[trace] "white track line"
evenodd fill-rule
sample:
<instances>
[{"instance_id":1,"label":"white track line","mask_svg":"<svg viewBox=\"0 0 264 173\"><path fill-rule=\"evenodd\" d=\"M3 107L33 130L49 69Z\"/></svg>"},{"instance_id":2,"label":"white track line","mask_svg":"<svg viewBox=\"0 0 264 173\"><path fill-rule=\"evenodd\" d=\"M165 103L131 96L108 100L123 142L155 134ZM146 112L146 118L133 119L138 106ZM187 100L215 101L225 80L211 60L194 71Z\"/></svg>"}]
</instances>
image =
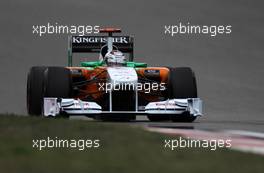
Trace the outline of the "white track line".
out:
<instances>
[{"instance_id":1,"label":"white track line","mask_svg":"<svg viewBox=\"0 0 264 173\"><path fill-rule=\"evenodd\" d=\"M236 135L240 135L252 137L259 138L263 138L264 140L264 133L256 132L249 131L239 130L225 130L227 131L223 131L229 134Z\"/></svg>"},{"instance_id":2,"label":"white track line","mask_svg":"<svg viewBox=\"0 0 264 173\"><path fill-rule=\"evenodd\" d=\"M232 141L231 144L232 144L231 149L258 154L264 155L264 135L263 133L247 131L234 130L216 131L217 132L211 131L200 130L184 129L160 128L161 127L155 128L157 127L145 127L148 131L177 136L181 136L187 138L195 139L200 140L215 140L219 139L224 140L228 140L228 139Z\"/></svg>"}]
</instances>

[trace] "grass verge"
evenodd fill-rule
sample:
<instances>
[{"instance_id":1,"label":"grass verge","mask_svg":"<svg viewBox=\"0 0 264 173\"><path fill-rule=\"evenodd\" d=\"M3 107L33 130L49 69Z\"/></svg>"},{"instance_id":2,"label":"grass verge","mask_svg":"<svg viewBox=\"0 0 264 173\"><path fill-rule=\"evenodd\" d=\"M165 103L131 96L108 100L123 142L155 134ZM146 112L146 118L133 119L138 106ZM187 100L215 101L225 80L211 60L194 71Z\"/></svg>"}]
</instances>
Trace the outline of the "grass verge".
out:
<instances>
[{"instance_id":1,"label":"grass verge","mask_svg":"<svg viewBox=\"0 0 264 173\"><path fill-rule=\"evenodd\" d=\"M132 173L139 172L150 173L161 172L222 172L228 172L232 171L241 173L246 172L262 172L264 169L264 157L256 155L238 152L224 149L213 151L205 149L189 148L179 149L172 151L164 148L164 140L171 137L145 131L140 128L120 123L107 123L91 121L56 119L52 119L33 117L0 115L0 172L6 172L10 173L15 172L40 172L38 173L47 172L94 172L92 173L103 172L113 173L120 172ZM33 144L32 139L48 139L46 137L62 139L100 139L100 148L90 148L80 151L78 149L60 148L46 148L41 151L32 147Z\"/></svg>"}]
</instances>

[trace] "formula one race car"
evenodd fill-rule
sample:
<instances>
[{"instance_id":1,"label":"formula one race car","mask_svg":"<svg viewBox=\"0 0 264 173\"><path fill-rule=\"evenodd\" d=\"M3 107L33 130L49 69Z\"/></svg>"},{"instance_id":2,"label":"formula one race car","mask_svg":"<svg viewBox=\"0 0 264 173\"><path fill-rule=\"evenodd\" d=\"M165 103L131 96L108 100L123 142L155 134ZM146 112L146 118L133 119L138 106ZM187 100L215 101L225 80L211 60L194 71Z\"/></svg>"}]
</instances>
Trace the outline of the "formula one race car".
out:
<instances>
[{"instance_id":1,"label":"formula one race car","mask_svg":"<svg viewBox=\"0 0 264 173\"><path fill-rule=\"evenodd\" d=\"M83 115L97 119L106 120L120 120L125 121L134 120L137 115L146 115L150 121L159 121L170 120L178 122L191 122L195 120L197 116L202 116L202 101L197 96L197 92L196 81L194 73L189 67L179 67L175 68L169 67L148 67L146 63L133 62L133 37L129 36L113 36L113 33L120 33L121 29L111 28L100 29L100 33L108 33L107 37L103 35L97 36L73 36L69 37L68 52L68 67L54 67L36 66L31 68L28 74L27 85L27 110L30 115L57 116L64 116ZM72 67L73 54L79 52L94 53L99 52L99 60L95 61L81 62L79 67Z\"/></svg>"}]
</instances>

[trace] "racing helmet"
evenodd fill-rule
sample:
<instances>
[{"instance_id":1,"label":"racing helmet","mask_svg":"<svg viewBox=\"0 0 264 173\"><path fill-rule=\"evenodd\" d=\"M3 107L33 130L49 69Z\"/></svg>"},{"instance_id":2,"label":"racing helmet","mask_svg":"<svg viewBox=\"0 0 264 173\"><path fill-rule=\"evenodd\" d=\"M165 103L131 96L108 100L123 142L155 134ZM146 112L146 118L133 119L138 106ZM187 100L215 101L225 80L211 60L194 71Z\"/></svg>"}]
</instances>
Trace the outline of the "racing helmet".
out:
<instances>
[{"instance_id":1,"label":"racing helmet","mask_svg":"<svg viewBox=\"0 0 264 173\"><path fill-rule=\"evenodd\" d=\"M122 52L117 50L112 50L112 51L107 53L104 58L105 61L108 66L124 66L126 62L126 58Z\"/></svg>"}]
</instances>

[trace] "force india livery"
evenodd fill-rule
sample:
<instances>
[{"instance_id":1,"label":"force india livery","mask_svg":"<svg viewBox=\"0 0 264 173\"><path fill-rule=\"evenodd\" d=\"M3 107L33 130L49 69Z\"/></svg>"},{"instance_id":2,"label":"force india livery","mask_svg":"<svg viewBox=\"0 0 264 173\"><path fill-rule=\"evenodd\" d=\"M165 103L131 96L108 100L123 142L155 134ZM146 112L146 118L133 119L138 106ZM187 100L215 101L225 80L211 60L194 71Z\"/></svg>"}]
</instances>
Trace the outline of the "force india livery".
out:
<instances>
[{"instance_id":1,"label":"force india livery","mask_svg":"<svg viewBox=\"0 0 264 173\"><path fill-rule=\"evenodd\" d=\"M58 116L65 116L84 115L93 118L103 120L120 120L125 121L134 120L137 115L146 115L150 121L159 121L170 120L178 122L191 122L195 120L197 116L202 116L202 102L197 96L197 92L196 81L194 73L189 67L148 67L146 63L133 62L134 41L132 36L113 36L113 33L120 33L121 29L111 28L100 29L100 33L108 33L108 36L73 36L69 37L68 50L68 67L40 66L36 66L31 68L28 74L27 85L27 107L29 115ZM95 53L99 53L99 60L95 61L81 62L79 67L73 67L72 59L74 53Z\"/></svg>"}]
</instances>

